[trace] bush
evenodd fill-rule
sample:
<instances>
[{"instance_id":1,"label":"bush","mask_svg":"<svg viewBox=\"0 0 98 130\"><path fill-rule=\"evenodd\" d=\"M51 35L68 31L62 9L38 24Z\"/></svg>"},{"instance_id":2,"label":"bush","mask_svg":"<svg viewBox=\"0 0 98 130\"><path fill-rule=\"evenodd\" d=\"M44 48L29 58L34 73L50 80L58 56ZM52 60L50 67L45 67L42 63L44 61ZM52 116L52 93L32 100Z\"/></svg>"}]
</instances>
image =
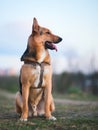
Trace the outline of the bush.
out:
<instances>
[{"instance_id":1,"label":"bush","mask_svg":"<svg viewBox=\"0 0 98 130\"><path fill-rule=\"evenodd\" d=\"M82 89L81 91L80 87L76 86L73 86L69 87L67 92L70 94L81 94L82 93Z\"/></svg>"},{"instance_id":2,"label":"bush","mask_svg":"<svg viewBox=\"0 0 98 130\"><path fill-rule=\"evenodd\" d=\"M0 76L0 88L6 90L10 92L16 92L18 89L19 85L18 80L18 76Z\"/></svg>"}]
</instances>

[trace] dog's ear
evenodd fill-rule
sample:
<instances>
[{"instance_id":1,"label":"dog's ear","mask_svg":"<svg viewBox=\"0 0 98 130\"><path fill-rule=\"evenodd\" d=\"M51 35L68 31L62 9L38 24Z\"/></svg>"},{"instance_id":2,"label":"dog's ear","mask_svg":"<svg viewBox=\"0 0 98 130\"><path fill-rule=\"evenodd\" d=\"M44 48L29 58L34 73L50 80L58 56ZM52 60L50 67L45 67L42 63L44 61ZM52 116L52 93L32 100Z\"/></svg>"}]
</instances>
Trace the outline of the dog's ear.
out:
<instances>
[{"instance_id":1,"label":"dog's ear","mask_svg":"<svg viewBox=\"0 0 98 130\"><path fill-rule=\"evenodd\" d=\"M39 31L39 27L38 22L36 18L33 19L33 20L32 33L34 32L38 32Z\"/></svg>"}]
</instances>

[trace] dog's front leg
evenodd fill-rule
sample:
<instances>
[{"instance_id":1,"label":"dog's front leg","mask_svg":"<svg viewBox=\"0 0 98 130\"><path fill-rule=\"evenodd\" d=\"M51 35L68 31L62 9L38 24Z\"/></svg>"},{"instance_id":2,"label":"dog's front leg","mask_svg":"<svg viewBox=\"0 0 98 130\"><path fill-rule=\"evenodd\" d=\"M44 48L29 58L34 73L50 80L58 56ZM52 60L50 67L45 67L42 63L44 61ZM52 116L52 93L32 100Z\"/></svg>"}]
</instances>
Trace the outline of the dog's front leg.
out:
<instances>
[{"instance_id":1,"label":"dog's front leg","mask_svg":"<svg viewBox=\"0 0 98 130\"><path fill-rule=\"evenodd\" d=\"M52 100L51 89L51 85L49 88L49 86L45 88L45 115L47 119L52 120L56 120L56 118L55 117L51 115L51 106Z\"/></svg>"},{"instance_id":2,"label":"dog's front leg","mask_svg":"<svg viewBox=\"0 0 98 130\"><path fill-rule=\"evenodd\" d=\"M28 115L28 104L29 90L29 84L23 84L22 87L22 99L23 103L22 114L20 120L23 121L27 121Z\"/></svg>"},{"instance_id":3,"label":"dog's front leg","mask_svg":"<svg viewBox=\"0 0 98 130\"><path fill-rule=\"evenodd\" d=\"M51 117L50 104L50 95L51 93L48 87L46 87L45 90L45 114L46 118L50 118Z\"/></svg>"}]
</instances>

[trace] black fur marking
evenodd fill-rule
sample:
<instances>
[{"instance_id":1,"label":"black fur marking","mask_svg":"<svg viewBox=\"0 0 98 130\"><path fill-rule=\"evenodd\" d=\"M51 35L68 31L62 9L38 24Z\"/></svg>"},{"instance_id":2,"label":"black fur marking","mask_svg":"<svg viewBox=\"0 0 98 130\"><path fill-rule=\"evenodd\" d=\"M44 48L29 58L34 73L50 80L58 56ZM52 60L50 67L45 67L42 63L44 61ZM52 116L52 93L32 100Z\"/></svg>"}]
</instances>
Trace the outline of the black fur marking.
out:
<instances>
[{"instance_id":1,"label":"black fur marking","mask_svg":"<svg viewBox=\"0 0 98 130\"><path fill-rule=\"evenodd\" d=\"M42 33L44 32L40 31L40 35L44 34Z\"/></svg>"},{"instance_id":2,"label":"black fur marking","mask_svg":"<svg viewBox=\"0 0 98 130\"><path fill-rule=\"evenodd\" d=\"M29 51L28 46L27 48L21 57L21 61L24 61L24 58L27 57L28 57L29 53Z\"/></svg>"},{"instance_id":3,"label":"black fur marking","mask_svg":"<svg viewBox=\"0 0 98 130\"><path fill-rule=\"evenodd\" d=\"M27 45L27 48L21 57L21 61L25 61L25 58L30 58L28 57L35 58L36 56L36 51L35 50L31 52L29 52L29 47Z\"/></svg>"}]
</instances>

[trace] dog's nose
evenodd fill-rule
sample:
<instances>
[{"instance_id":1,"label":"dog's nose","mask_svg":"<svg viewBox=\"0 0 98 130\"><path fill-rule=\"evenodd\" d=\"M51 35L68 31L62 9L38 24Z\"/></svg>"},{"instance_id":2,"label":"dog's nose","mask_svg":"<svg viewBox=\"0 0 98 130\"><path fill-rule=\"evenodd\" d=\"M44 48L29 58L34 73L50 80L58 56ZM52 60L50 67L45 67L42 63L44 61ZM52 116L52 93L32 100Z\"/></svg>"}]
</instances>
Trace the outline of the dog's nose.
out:
<instances>
[{"instance_id":1,"label":"dog's nose","mask_svg":"<svg viewBox=\"0 0 98 130\"><path fill-rule=\"evenodd\" d=\"M60 36L58 42L61 42L62 40L62 38Z\"/></svg>"},{"instance_id":2,"label":"dog's nose","mask_svg":"<svg viewBox=\"0 0 98 130\"><path fill-rule=\"evenodd\" d=\"M60 37L58 37L56 42L54 42L55 44L61 42L62 40L62 38Z\"/></svg>"}]
</instances>

